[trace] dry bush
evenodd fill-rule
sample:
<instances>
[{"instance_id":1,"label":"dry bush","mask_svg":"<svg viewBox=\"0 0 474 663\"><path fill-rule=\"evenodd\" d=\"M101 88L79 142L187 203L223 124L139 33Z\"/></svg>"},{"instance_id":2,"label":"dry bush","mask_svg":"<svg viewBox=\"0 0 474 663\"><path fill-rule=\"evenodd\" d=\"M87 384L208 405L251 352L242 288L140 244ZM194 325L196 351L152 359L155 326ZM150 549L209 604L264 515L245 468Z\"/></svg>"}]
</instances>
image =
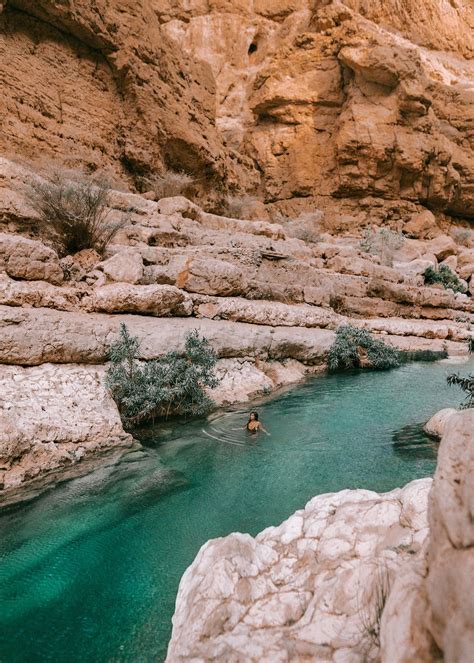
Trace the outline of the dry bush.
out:
<instances>
[{"instance_id":1,"label":"dry bush","mask_svg":"<svg viewBox=\"0 0 474 663\"><path fill-rule=\"evenodd\" d=\"M380 632L382 615L391 589L391 582L389 570L385 562L378 562L374 570L373 579L369 590L366 589L362 598L362 604L358 608L358 614L364 638L368 644L378 648L380 647Z\"/></svg>"},{"instance_id":2,"label":"dry bush","mask_svg":"<svg viewBox=\"0 0 474 663\"><path fill-rule=\"evenodd\" d=\"M226 196L223 205L224 213L231 218L240 219L248 218L251 213L252 208L258 200L256 197L245 194L240 196L234 195L230 195Z\"/></svg>"},{"instance_id":3,"label":"dry bush","mask_svg":"<svg viewBox=\"0 0 474 663\"><path fill-rule=\"evenodd\" d=\"M90 177L81 172L58 168L43 178L32 178L25 190L26 197L33 208L38 214L45 232L57 247L60 255L72 254L84 249L93 248L101 255L119 229L125 225L128 217L124 215L118 220L111 220L111 188L107 181L99 177Z\"/></svg>"},{"instance_id":4,"label":"dry bush","mask_svg":"<svg viewBox=\"0 0 474 663\"><path fill-rule=\"evenodd\" d=\"M172 197L182 195L189 197L191 189L196 180L187 173L169 170L165 170L160 174L155 174L147 178L143 178L142 183L144 187L154 192L157 200L168 197Z\"/></svg>"},{"instance_id":5,"label":"dry bush","mask_svg":"<svg viewBox=\"0 0 474 663\"><path fill-rule=\"evenodd\" d=\"M467 228L455 228L451 230L451 235L456 243L466 247L470 246L474 233Z\"/></svg>"},{"instance_id":6,"label":"dry bush","mask_svg":"<svg viewBox=\"0 0 474 663\"><path fill-rule=\"evenodd\" d=\"M313 212L302 213L297 217L293 219L281 213L276 216L275 221L283 226L287 235L301 240L308 243L318 243L321 239L320 230L320 224L324 217L324 214L320 209Z\"/></svg>"},{"instance_id":7,"label":"dry bush","mask_svg":"<svg viewBox=\"0 0 474 663\"><path fill-rule=\"evenodd\" d=\"M367 229L364 233L362 241L360 243L360 248L367 253L380 256L382 265L393 267L393 261L394 253L403 246L405 240L402 234L386 228L375 230L371 229Z\"/></svg>"}]
</instances>

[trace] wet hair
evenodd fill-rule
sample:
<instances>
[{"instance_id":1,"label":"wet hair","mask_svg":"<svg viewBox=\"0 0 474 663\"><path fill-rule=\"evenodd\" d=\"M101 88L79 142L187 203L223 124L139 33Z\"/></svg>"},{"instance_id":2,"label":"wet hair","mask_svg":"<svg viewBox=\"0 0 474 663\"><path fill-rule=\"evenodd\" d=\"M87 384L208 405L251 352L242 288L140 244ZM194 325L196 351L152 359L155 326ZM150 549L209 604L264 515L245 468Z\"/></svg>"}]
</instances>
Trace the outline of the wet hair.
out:
<instances>
[{"instance_id":1,"label":"wet hair","mask_svg":"<svg viewBox=\"0 0 474 663\"><path fill-rule=\"evenodd\" d=\"M251 421L252 414L253 416L254 414L254 418L257 422L259 419L259 417L258 412L254 411L251 411L249 417L249 421Z\"/></svg>"}]
</instances>

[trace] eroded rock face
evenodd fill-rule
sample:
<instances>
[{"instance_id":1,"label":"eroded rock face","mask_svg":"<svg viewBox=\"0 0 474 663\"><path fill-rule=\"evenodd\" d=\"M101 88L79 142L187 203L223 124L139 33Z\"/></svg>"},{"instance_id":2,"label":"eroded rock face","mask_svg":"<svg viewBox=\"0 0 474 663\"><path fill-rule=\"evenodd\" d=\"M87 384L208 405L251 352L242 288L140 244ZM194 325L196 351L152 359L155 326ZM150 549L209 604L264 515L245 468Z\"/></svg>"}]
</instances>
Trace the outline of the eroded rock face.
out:
<instances>
[{"instance_id":1,"label":"eroded rock face","mask_svg":"<svg viewBox=\"0 0 474 663\"><path fill-rule=\"evenodd\" d=\"M23 368L0 365L0 488L7 492L57 471L71 466L93 454L109 450L130 446L134 439L123 430L117 408L104 386L104 367L86 367L74 365L57 366L48 364L32 368Z\"/></svg>"},{"instance_id":2,"label":"eroded rock face","mask_svg":"<svg viewBox=\"0 0 474 663\"><path fill-rule=\"evenodd\" d=\"M100 1L94 11L83 1L72 9L58 0L11 0L0 9L0 54L6 70L0 84L5 131L0 150L36 158L39 144L43 154L94 167L108 167L127 176L152 172L165 166L196 176L199 181L261 192L267 203L290 213L321 206L331 227L345 229L374 221L397 227L406 224L415 236L436 236L437 228L432 219L419 220L427 205L439 219L443 213L469 217L474 215L472 139L472 35L474 11L469 0L447 3L440 0L371 2L367 0L334 0L315 4L309 0L201 2L170 2L166 0Z\"/></svg>"},{"instance_id":3,"label":"eroded rock face","mask_svg":"<svg viewBox=\"0 0 474 663\"><path fill-rule=\"evenodd\" d=\"M181 579L173 622L173 631L166 662L221 660L252 661L344 661L363 663L376 653L376 648L367 630L374 617L372 601L377 583L389 581L410 557L421 550L428 532L426 512L431 479L411 482L404 488L382 495L367 490L356 490L318 496L278 527L270 527L255 537L238 533L206 543Z\"/></svg>"},{"instance_id":4,"label":"eroded rock face","mask_svg":"<svg viewBox=\"0 0 474 663\"><path fill-rule=\"evenodd\" d=\"M474 534L472 517L474 493L473 473L474 411L468 410L452 414L446 422L439 451L437 468L429 498L428 511L429 533L428 544L423 553L402 568L390 593L381 623L382 660L388 663L430 663L441 661L448 663L467 663L471 660L474 643L474 624L471 586L474 572ZM440 418L447 411L440 411Z\"/></svg>"}]
</instances>

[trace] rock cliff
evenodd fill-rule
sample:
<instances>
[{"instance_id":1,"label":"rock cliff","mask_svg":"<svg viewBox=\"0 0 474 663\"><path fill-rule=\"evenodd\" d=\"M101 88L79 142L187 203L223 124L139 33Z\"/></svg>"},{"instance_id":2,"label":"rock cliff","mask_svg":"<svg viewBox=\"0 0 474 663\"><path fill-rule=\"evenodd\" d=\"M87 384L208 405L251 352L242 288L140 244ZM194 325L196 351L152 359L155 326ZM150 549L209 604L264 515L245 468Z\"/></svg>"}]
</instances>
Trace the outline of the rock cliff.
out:
<instances>
[{"instance_id":1,"label":"rock cliff","mask_svg":"<svg viewBox=\"0 0 474 663\"><path fill-rule=\"evenodd\" d=\"M464 412L452 418L442 440L435 478L417 481L384 495L358 489L316 497L278 527L269 527L255 537L237 533L206 543L181 579L167 662L222 660L245 661L328 661L352 663L381 660L386 663L421 663L439 660L469 662L473 646L472 599L466 588L470 585L474 560L472 545L472 449L474 412Z\"/></svg>"},{"instance_id":2,"label":"rock cliff","mask_svg":"<svg viewBox=\"0 0 474 663\"><path fill-rule=\"evenodd\" d=\"M246 190L263 198L272 216L278 210L289 215L316 207L325 212L327 228L344 230L376 222L400 229L427 206L439 217L474 217L473 101L472 33L474 26L474 9L470 1L447 2L440 0L370 2L363 0L312 1L308 0L198 0L191 2L156 0L97 2L74 2L7 0L0 14L0 51L4 65L0 78L2 131L0 148L4 153L33 158L39 153L95 168L109 168L133 181L166 166L195 175L201 189Z\"/></svg>"}]
</instances>

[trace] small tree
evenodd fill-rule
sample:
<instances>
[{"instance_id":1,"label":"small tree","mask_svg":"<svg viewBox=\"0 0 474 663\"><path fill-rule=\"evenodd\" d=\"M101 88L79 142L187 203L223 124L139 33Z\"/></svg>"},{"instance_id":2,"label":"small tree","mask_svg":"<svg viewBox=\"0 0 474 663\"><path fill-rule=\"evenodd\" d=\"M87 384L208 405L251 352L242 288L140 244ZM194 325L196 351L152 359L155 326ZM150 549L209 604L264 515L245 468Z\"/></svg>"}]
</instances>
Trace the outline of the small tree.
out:
<instances>
[{"instance_id":1,"label":"small tree","mask_svg":"<svg viewBox=\"0 0 474 663\"><path fill-rule=\"evenodd\" d=\"M215 405L205 391L205 387L215 388L219 382L214 373L217 357L206 338L200 337L196 329L186 336L184 352L170 351L161 358L147 362L139 361L139 342L137 338L130 335L126 326L122 324L120 330L120 339L110 347L109 357L111 364L107 372L106 382L118 406L124 422L133 425L158 418L166 418L172 414L189 415L193 416L205 414Z\"/></svg>"},{"instance_id":2,"label":"small tree","mask_svg":"<svg viewBox=\"0 0 474 663\"><path fill-rule=\"evenodd\" d=\"M460 409L465 409L474 408L474 375L470 375L466 377L463 377L457 374L451 374L447 377L447 381L450 386L455 385L460 387L466 394L465 400L460 404Z\"/></svg>"},{"instance_id":3,"label":"small tree","mask_svg":"<svg viewBox=\"0 0 474 663\"><path fill-rule=\"evenodd\" d=\"M57 246L60 254L64 255L74 253L83 249L92 248L102 253L119 229L125 225L127 219L124 215L119 221L110 221L111 188L104 179L88 177L80 172L70 172L66 170L57 170L44 179L33 178L24 192L33 208L38 214L43 225Z\"/></svg>"},{"instance_id":4,"label":"small tree","mask_svg":"<svg viewBox=\"0 0 474 663\"><path fill-rule=\"evenodd\" d=\"M438 283L442 284L445 289L450 289L456 292L466 293L466 289L465 285L460 280L454 272L446 265L441 265L438 270L431 266L426 269L424 273L424 283L428 285Z\"/></svg>"},{"instance_id":5,"label":"small tree","mask_svg":"<svg viewBox=\"0 0 474 663\"><path fill-rule=\"evenodd\" d=\"M376 231L372 229L367 229L364 233L363 238L360 244L361 249L366 252L375 255L379 255L383 265L392 266L394 252L403 246L405 240L402 234L386 228L383 228Z\"/></svg>"},{"instance_id":6,"label":"small tree","mask_svg":"<svg viewBox=\"0 0 474 663\"><path fill-rule=\"evenodd\" d=\"M397 350L374 338L368 331L349 325L343 325L336 331L336 338L329 352L328 361L328 369L332 371L361 367L365 364L374 369L387 369L399 366L401 362L400 354Z\"/></svg>"}]
</instances>

